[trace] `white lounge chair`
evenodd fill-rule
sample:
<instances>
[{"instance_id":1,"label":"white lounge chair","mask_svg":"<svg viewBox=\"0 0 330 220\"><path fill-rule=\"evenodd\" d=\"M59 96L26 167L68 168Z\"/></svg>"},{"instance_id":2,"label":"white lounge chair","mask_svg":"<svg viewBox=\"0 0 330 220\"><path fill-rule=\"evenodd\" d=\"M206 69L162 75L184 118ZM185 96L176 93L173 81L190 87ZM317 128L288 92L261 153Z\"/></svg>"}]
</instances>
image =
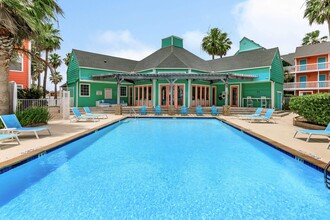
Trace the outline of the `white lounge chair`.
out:
<instances>
[{"instance_id":1,"label":"white lounge chair","mask_svg":"<svg viewBox=\"0 0 330 220\"><path fill-rule=\"evenodd\" d=\"M323 130L311 130L305 129L301 130L297 130L293 137L295 138L298 132L299 133L304 133L309 135L307 139L306 140L307 143L310 139L312 135L321 135L330 136L330 121L329 123L325 129Z\"/></svg>"},{"instance_id":2,"label":"white lounge chair","mask_svg":"<svg viewBox=\"0 0 330 220\"><path fill-rule=\"evenodd\" d=\"M77 107L73 107L72 109L73 115L74 113L74 118L72 119L75 119L77 121L84 121L91 120L95 122L95 121L99 121L98 117L93 115L81 115L81 114L78 109Z\"/></svg>"},{"instance_id":3,"label":"white lounge chair","mask_svg":"<svg viewBox=\"0 0 330 220\"><path fill-rule=\"evenodd\" d=\"M20 144L20 142L18 138L17 134L11 133L8 133L4 134L0 134L0 140L13 139L13 138L17 140L15 141L19 142L17 143Z\"/></svg>"},{"instance_id":4,"label":"white lounge chair","mask_svg":"<svg viewBox=\"0 0 330 220\"><path fill-rule=\"evenodd\" d=\"M87 116L94 116L98 118L107 118L109 117L105 114L96 114L92 113L89 107L83 107L84 110Z\"/></svg>"}]
</instances>

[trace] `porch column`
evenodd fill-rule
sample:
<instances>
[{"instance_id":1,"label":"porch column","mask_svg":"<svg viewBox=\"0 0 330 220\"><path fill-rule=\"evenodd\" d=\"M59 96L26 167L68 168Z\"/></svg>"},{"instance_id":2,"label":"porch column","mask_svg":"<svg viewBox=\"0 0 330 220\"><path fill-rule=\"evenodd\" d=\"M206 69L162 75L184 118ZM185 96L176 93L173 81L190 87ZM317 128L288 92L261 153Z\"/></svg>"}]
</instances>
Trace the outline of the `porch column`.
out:
<instances>
[{"instance_id":1,"label":"porch column","mask_svg":"<svg viewBox=\"0 0 330 220\"><path fill-rule=\"evenodd\" d=\"M120 78L119 76L115 79L117 79L117 103L119 106L120 102L120 87L121 83L124 79L125 78Z\"/></svg>"},{"instance_id":2,"label":"porch column","mask_svg":"<svg viewBox=\"0 0 330 220\"><path fill-rule=\"evenodd\" d=\"M275 82L271 81L271 106L269 107L274 108L275 100Z\"/></svg>"},{"instance_id":3,"label":"porch column","mask_svg":"<svg viewBox=\"0 0 330 220\"><path fill-rule=\"evenodd\" d=\"M154 108L156 105L156 84L157 80L155 79L153 79L152 82L152 104Z\"/></svg>"},{"instance_id":4,"label":"porch column","mask_svg":"<svg viewBox=\"0 0 330 220\"><path fill-rule=\"evenodd\" d=\"M228 81L226 78L225 83L225 106L228 106Z\"/></svg>"},{"instance_id":5,"label":"porch column","mask_svg":"<svg viewBox=\"0 0 330 220\"><path fill-rule=\"evenodd\" d=\"M191 83L191 79L188 79L188 92L187 97L188 101L187 106L189 109L191 106L191 96L192 90Z\"/></svg>"}]
</instances>

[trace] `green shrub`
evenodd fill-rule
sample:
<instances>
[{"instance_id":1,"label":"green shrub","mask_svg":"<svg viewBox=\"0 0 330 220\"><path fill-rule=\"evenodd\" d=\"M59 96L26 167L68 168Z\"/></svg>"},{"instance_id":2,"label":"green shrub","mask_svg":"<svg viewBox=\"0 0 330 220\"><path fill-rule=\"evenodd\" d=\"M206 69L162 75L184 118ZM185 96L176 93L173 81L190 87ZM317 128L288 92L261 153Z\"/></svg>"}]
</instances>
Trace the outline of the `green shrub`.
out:
<instances>
[{"instance_id":1,"label":"green shrub","mask_svg":"<svg viewBox=\"0 0 330 220\"><path fill-rule=\"evenodd\" d=\"M36 88L24 88L26 89L22 89L18 91L17 96L18 99L40 99L42 95L42 92Z\"/></svg>"},{"instance_id":2,"label":"green shrub","mask_svg":"<svg viewBox=\"0 0 330 220\"><path fill-rule=\"evenodd\" d=\"M21 112L17 112L16 115L22 126L33 126L43 124L47 124L47 123L51 118L51 116L48 110L48 108L42 107L34 107L25 110Z\"/></svg>"},{"instance_id":3,"label":"green shrub","mask_svg":"<svg viewBox=\"0 0 330 220\"><path fill-rule=\"evenodd\" d=\"M289 105L290 109L294 112L305 118L309 121L316 124L323 125L327 125L330 121L330 94L328 93L319 93L321 94L317 94L302 96L294 97L290 99Z\"/></svg>"}]
</instances>

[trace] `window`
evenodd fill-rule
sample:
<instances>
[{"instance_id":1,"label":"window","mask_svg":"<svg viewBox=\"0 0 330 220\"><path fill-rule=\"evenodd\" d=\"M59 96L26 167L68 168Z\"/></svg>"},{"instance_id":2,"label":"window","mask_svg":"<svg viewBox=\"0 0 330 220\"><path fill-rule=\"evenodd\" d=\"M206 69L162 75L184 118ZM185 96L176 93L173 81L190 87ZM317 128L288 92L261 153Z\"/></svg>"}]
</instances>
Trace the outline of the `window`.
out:
<instances>
[{"instance_id":1,"label":"window","mask_svg":"<svg viewBox=\"0 0 330 220\"><path fill-rule=\"evenodd\" d=\"M21 84L17 84L17 90L22 90L23 89L23 85Z\"/></svg>"},{"instance_id":2,"label":"window","mask_svg":"<svg viewBox=\"0 0 330 220\"><path fill-rule=\"evenodd\" d=\"M85 97L89 97L90 95L90 85L88 84L80 84L80 96Z\"/></svg>"},{"instance_id":3,"label":"window","mask_svg":"<svg viewBox=\"0 0 330 220\"><path fill-rule=\"evenodd\" d=\"M107 99L112 99L112 88L105 88L104 91L104 98Z\"/></svg>"},{"instance_id":4,"label":"window","mask_svg":"<svg viewBox=\"0 0 330 220\"><path fill-rule=\"evenodd\" d=\"M121 86L120 89L120 97L127 97L127 87L125 86Z\"/></svg>"},{"instance_id":5,"label":"window","mask_svg":"<svg viewBox=\"0 0 330 220\"><path fill-rule=\"evenodd\" d=\"M17 71L22 72L23 70L23 55L21 54L16 55L11 61L10 64L10 70L13 71Z\"/></svg>"}]
</instances>

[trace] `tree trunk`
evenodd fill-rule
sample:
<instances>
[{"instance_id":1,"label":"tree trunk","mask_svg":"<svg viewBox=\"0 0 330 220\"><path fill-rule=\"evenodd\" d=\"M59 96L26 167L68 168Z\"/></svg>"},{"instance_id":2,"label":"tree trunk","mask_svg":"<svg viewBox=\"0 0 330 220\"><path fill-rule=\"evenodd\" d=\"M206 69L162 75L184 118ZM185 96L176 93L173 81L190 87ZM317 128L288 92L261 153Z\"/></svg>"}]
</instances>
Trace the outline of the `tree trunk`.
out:
<instances>
[{"instance_id":1,"label":"tree trunk","mask_svg":"<svg viewBox=\"0 0 330 220\"><path fill-rule=\"evenodd\" d=\"M48 67L49 66L45 65L44 73L43 88L43 98L46 98L46 89L47 77L47 73ZM47 64L48 62L48 55L49 51L47 49L45 52L45 60Z\"/></svg>"},{"instance_id":2,"label":"tree trunk","mask_svg":"<svg viewBox=\"0 0 330 220\"><path fill-rule=\"evenodd\" d=\"M330 16L327 20L328 25L329 39L330 41Z\"/></svg>"},{"instance_id":3,"label":"tree trunk","mask_svg":"<svg viewBox=\"0 0 330 220\"><path fill-rule=\"evenodd\" d=\"M57 99L57 84L53 84L55 85L54 92L55 90L54 99Z\"/></svg>"},{"instance_id":4,"label":"tree trunk","mask_svg":"<svg viewBox=\"0 0 330 220\"><path fill-rule=\"evenodd\" d=\"M7 114L9 113L9 104L10 100L9 93L9 84L8 80L9 70L10 59L12 54L13 48L13 38L9 36L4 35L0 35L0 115Z\"/></svg>"},{"instance_id":5,"label":"tree trunk","mask_svg":"<svg viewBox=\"0 0 330 220\"><path fill-rule=\"evenodd\" d=\"M41 76L39 72L38 75L37 84L38 82L37 86L37 89L40 90Z\"/></svg>"}]
</instances>

